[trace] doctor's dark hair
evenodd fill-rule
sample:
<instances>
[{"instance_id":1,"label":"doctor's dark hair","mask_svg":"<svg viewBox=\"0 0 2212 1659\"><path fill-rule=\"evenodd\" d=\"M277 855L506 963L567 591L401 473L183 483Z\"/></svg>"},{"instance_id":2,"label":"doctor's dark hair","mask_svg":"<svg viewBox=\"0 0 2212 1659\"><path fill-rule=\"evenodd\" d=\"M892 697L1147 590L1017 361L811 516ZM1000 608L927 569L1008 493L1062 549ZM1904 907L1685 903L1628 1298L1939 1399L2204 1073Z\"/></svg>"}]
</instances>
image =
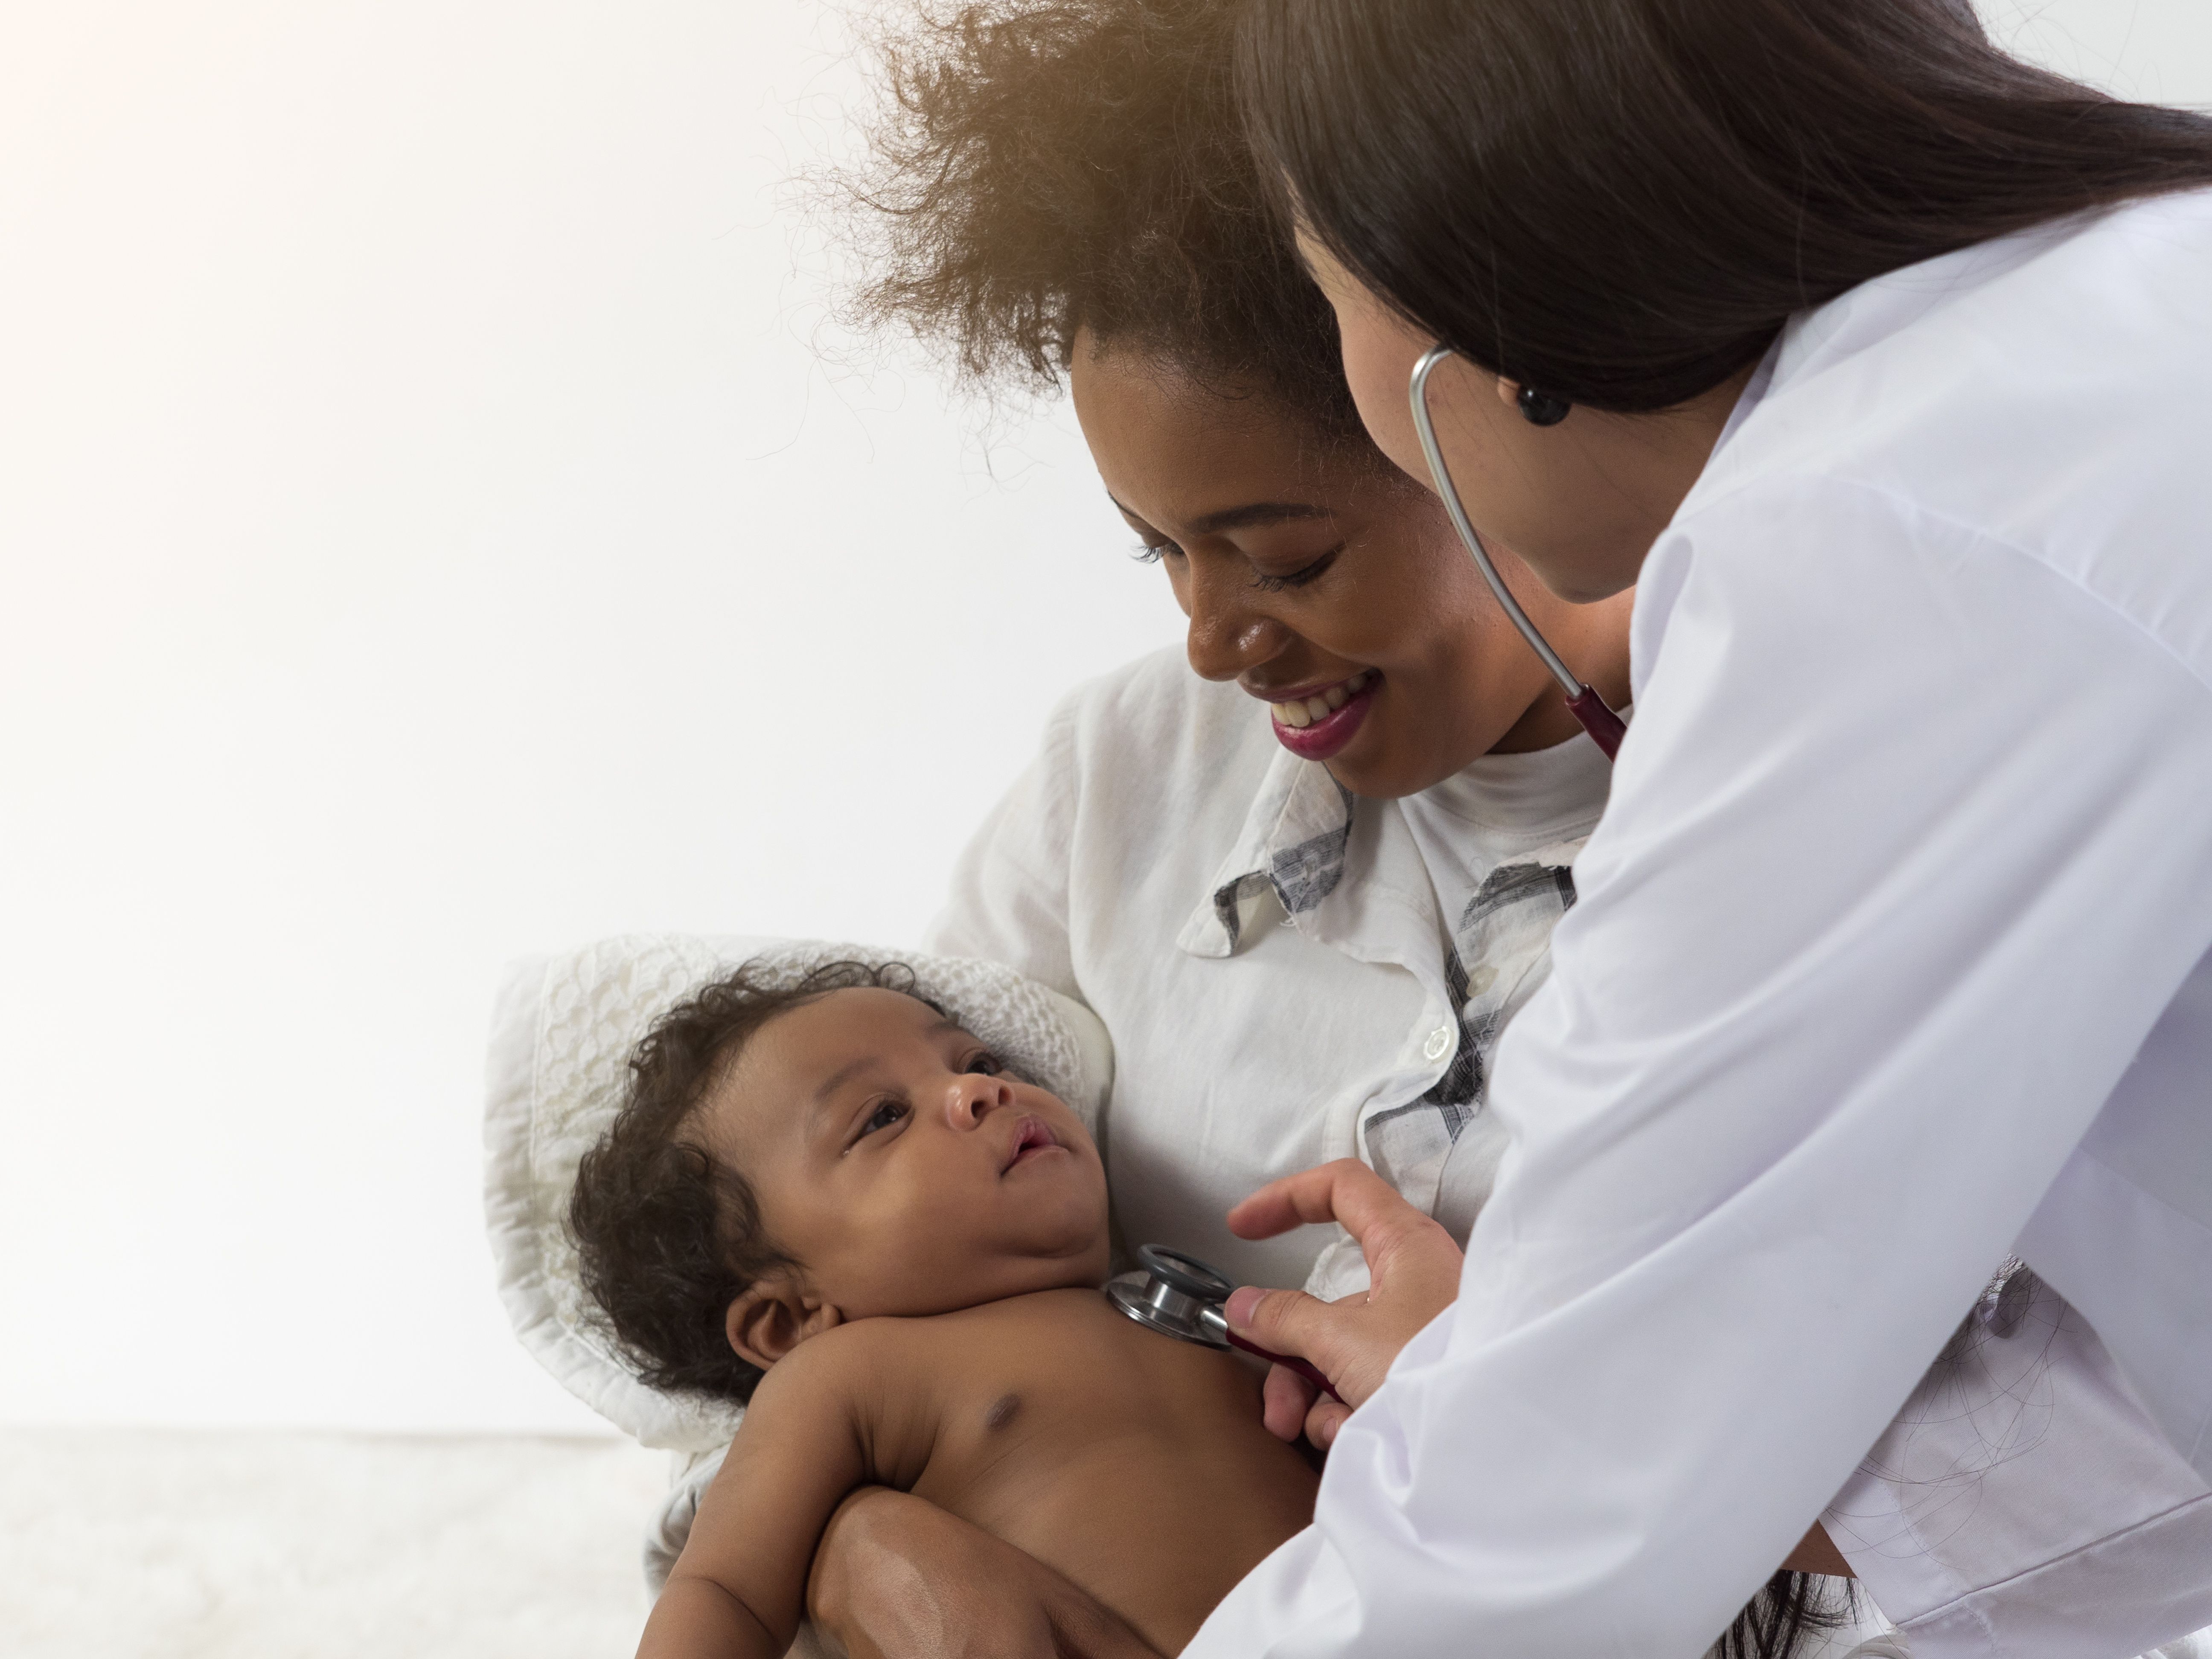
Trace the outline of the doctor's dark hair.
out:
<instances>
[{"instance_id":1,"label":"doctor's dark hair","mask_svg":"<svg viewBox=\"0 0 2212 1659\"><path fill-rule=\"evenodd\" d=\"M1626 413L1679 406L1757 359L1789 317L1884 273L1999 236L2132 198L2212 185L2212 118L2118 100L2011 58L1987 40L1967 0L1252 0L1239 41L1239 86L1255 143L1299 218L1346 268L1415 326L1487 369L1577 404Z\"/></svg>"},{"instance_id":2,"label":"doctor's dark hair","mask_svg":"<svg viewBox=\"0 0 2212 1659\"><path fill-rule=\"evenodd\" d=\"M862 324L901 328L941 350L971 386L1061 386L1080 330L1104 345L1147 354L1211 392L1267 398L1326 441L1370 450L1343 375L1334 313L1304 275L1246 143L1233 87L1236 8L1222 0L982 0L932 6L873 40L886 102L867 131L868 160L827 180L865 276L850 308Z\"/></svg>"},{"instance_id":3,"label":"doctor's dark hair","mask_svg":"<svg viewBox=\"0 0 2212 1659\"><path fill-rule=\"evenodd\" d=\"M875 988L895 990L945 1012L918 992L910 967L845 961L820 965L789 984L750 963L692 994L661 1015L630 1055L629 1092L612 1124L581 1159L568 1211L568 1232L579 1252L581 1281L641 1380L653 1387L748 1402L763 1372L733 1352L726 1333L725 1313L731 1302L771 1270L797 1264L768 1237L755 1188L743 1172L718 1159L690 1132L698 1109L748 1041L775 1017L841 988Z\"/></svg>"}]
</instances>

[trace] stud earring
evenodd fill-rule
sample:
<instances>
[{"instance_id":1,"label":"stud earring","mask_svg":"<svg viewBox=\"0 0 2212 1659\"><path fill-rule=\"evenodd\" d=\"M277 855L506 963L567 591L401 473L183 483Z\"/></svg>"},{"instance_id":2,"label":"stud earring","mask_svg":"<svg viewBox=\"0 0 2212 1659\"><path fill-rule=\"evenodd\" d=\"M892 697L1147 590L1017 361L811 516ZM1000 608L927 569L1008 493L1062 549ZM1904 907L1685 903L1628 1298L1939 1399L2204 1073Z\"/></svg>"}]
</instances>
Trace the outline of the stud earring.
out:
<instances>
[{"instance_id":1,"label":"stud earring","mask_svg":"<svg viewBox=\"0 0 2212 1659\"><path fill-rule=\"evenodd\" d=\"M1556 425L1566 417L1572 406L1569 401L1539 391L1534 386L1523 384L1518 393L1517 404L1521 413L1529 423L1541 428Z\"/></svg>"}]
</instances>

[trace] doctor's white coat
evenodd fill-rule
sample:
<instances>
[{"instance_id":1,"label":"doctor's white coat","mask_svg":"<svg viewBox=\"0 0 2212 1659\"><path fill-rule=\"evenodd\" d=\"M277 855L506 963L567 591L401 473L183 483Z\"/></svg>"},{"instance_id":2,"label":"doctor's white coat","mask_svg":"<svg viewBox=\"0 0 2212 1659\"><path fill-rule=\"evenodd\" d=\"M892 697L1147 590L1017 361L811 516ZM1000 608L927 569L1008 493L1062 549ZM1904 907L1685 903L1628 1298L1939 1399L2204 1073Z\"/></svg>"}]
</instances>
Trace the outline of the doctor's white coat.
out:
<instances>
[{"instance_id":1,"label":"doctor's white coat","mask_svg":"<svg viewBox=\"0 0 2212 1659\"><path fill-rule=\"evenodd\" d=\"M1470 1247L1461 1300L1411 1346L1333 1449L1315 1525L1261 1566L1200 1633L1191 1656L1690 1659L1822 1509L1920 1658L2120 1659L2212 1621L2212 198L2200 193L2078 219L1889 275L1795 320L1644 572L1635 621L1635 720L1605 818L1576 867L1581 898L1554 935L1554 974L1502 1042L1490 1098L1516 1139ZM1863 1471L1869 1445L1909 1474L1912 1452L1887 1429L1999 1258L2015 1249L2077 1312L2048 1310L2021 1385L2054 1375L2085 1430L2077 1465L2028 1437L1960 1483L1942 1515Z\"/></svg>"}]
</instances>

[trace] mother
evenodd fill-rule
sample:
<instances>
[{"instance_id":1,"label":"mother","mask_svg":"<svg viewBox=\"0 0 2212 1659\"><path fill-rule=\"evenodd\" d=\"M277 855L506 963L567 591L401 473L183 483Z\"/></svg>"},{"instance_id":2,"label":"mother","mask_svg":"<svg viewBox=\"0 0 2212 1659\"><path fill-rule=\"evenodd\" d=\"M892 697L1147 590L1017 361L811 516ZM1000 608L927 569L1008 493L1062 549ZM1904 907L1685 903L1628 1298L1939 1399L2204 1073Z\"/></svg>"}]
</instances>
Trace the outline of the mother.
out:
<instances>
[{"instance_id":1,"label":"mother","mask_svg":"<svg viewBox=\"0 0 2212 1659\"><path fill-rule=\"evenodd\" d=\"M1146 659L1077 693L1052 716L1039 760L990 817L962 865L931 948L999 958L1091 1005L1114 1034L1117 1073L1105 1145L1119 1221L1130 1242L1171 1242L1254 1280L1343 1291L1364 1282L1358 1254L1303 1235L1259 1245L1229 1232L1224 1214L1258 1185L1355 1152L1462 1239L1489 1190L1504 1139L1484 1103L1498 1032L1546 976L1550 927L1573 901L1572 860L1604 805L1609 769L1482 586L1435 501L1383 459L1358 426L1330 316L1273 225L1229 97L1231 9L1214 0L1108 0L970 9L893 50L898 120L877 135L884 171L865 186L886 228L869 298L878 318L919 330L986 381L1012 374L1068 386L1108 496L1190 617L1185 650ZM1616 704L1626 701L1627 595L1579 608L1547 596L1509 557L1522 593L1566 656ZM863 1504L833 1533L817 1612L852 1637L852 1595L909 1578L921 1552L961 1546L906 1534L873 1557L852 1540ZM1789 1575L1756 1615L1760 1640L1778 1652L1806 1614L1807 1583ZM1026 1569L965 1562L923 1572L930 1609L967 1584ZM1276 1392L1278 1429L1296 1433L1300 1404ZM991 1611L961 1601L963 1634Z\"/></svg>"},{"instance_id":2,"label":"mother","mask_svg":"<svg viewBox=\"0 0 2212 1659\"><path fill-rule=\"evenodd\" d=\"M2212 122L2110 100L2007 60L1948 0L1258 0L1247 63L1259 133L1294 203L1308 258L1336 304L1362 416L1386 452L1417 466L1407 372L1437 341L1460 355L1437 386L1437 422L1473 518L1561 593L1597 598L1638 580L1635 725L1548 984L1501 1055L1491 1105L1516 1127L1516 1161L1476 1229L1457 1305L1425 1331L1338 1441L1317 1525L1225 1603L1194 1653L1611 1652L1625 1629L1683 1653L1840 1482L1974 1298L1990 1260L2014 1248L2074 1303L2048 1330L2062 1389L2094 1376L2110 1425L2138 1428L2132 1461L2061 1459L2041 1484L1993 1467L1971 1527L1994 1541L1977 1579L1944 1580L1941 1540L1902 1528L1892 1571L1929 1609L1915 1654L2126 1652L2212 1618L2212 501L2203 438L2212 347ZM1280 1300L1318 1353L1346 1338L1343 1316Z\"/></svg>"}]
</instances>

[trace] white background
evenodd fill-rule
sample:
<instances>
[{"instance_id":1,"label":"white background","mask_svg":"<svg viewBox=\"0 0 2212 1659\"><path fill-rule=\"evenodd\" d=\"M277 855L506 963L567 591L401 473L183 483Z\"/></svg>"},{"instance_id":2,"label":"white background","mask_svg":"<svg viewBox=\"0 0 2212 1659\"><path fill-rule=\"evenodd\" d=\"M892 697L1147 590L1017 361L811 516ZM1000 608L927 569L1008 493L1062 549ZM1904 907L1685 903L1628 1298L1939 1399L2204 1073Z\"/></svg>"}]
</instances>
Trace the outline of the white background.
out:
<instances>
[{"instance_id":1,"label":"white background","mask_svg":"<svg viewBox=\"0 0 2212 1659\"><path fill-rule=\"evenodd\" d=\"M1075 681L1180 635L1163 579L1133 564L1063 410L980 442L975 417L923 374L825 365L818 264L776 186L837 142L860 89L823 10L788 0L0 1L0 1421L531 1429L592 1425L512 1344L491 1290L478 1213L477 1085L489 993L503 958L620 930L665 928L913 939L964 836L1024 760L1048 705ZM2212 103L2212 7L2202 0L1993 0L1992 23L2034 57L2140 97Z\"/></svg>"}]
</instances>

